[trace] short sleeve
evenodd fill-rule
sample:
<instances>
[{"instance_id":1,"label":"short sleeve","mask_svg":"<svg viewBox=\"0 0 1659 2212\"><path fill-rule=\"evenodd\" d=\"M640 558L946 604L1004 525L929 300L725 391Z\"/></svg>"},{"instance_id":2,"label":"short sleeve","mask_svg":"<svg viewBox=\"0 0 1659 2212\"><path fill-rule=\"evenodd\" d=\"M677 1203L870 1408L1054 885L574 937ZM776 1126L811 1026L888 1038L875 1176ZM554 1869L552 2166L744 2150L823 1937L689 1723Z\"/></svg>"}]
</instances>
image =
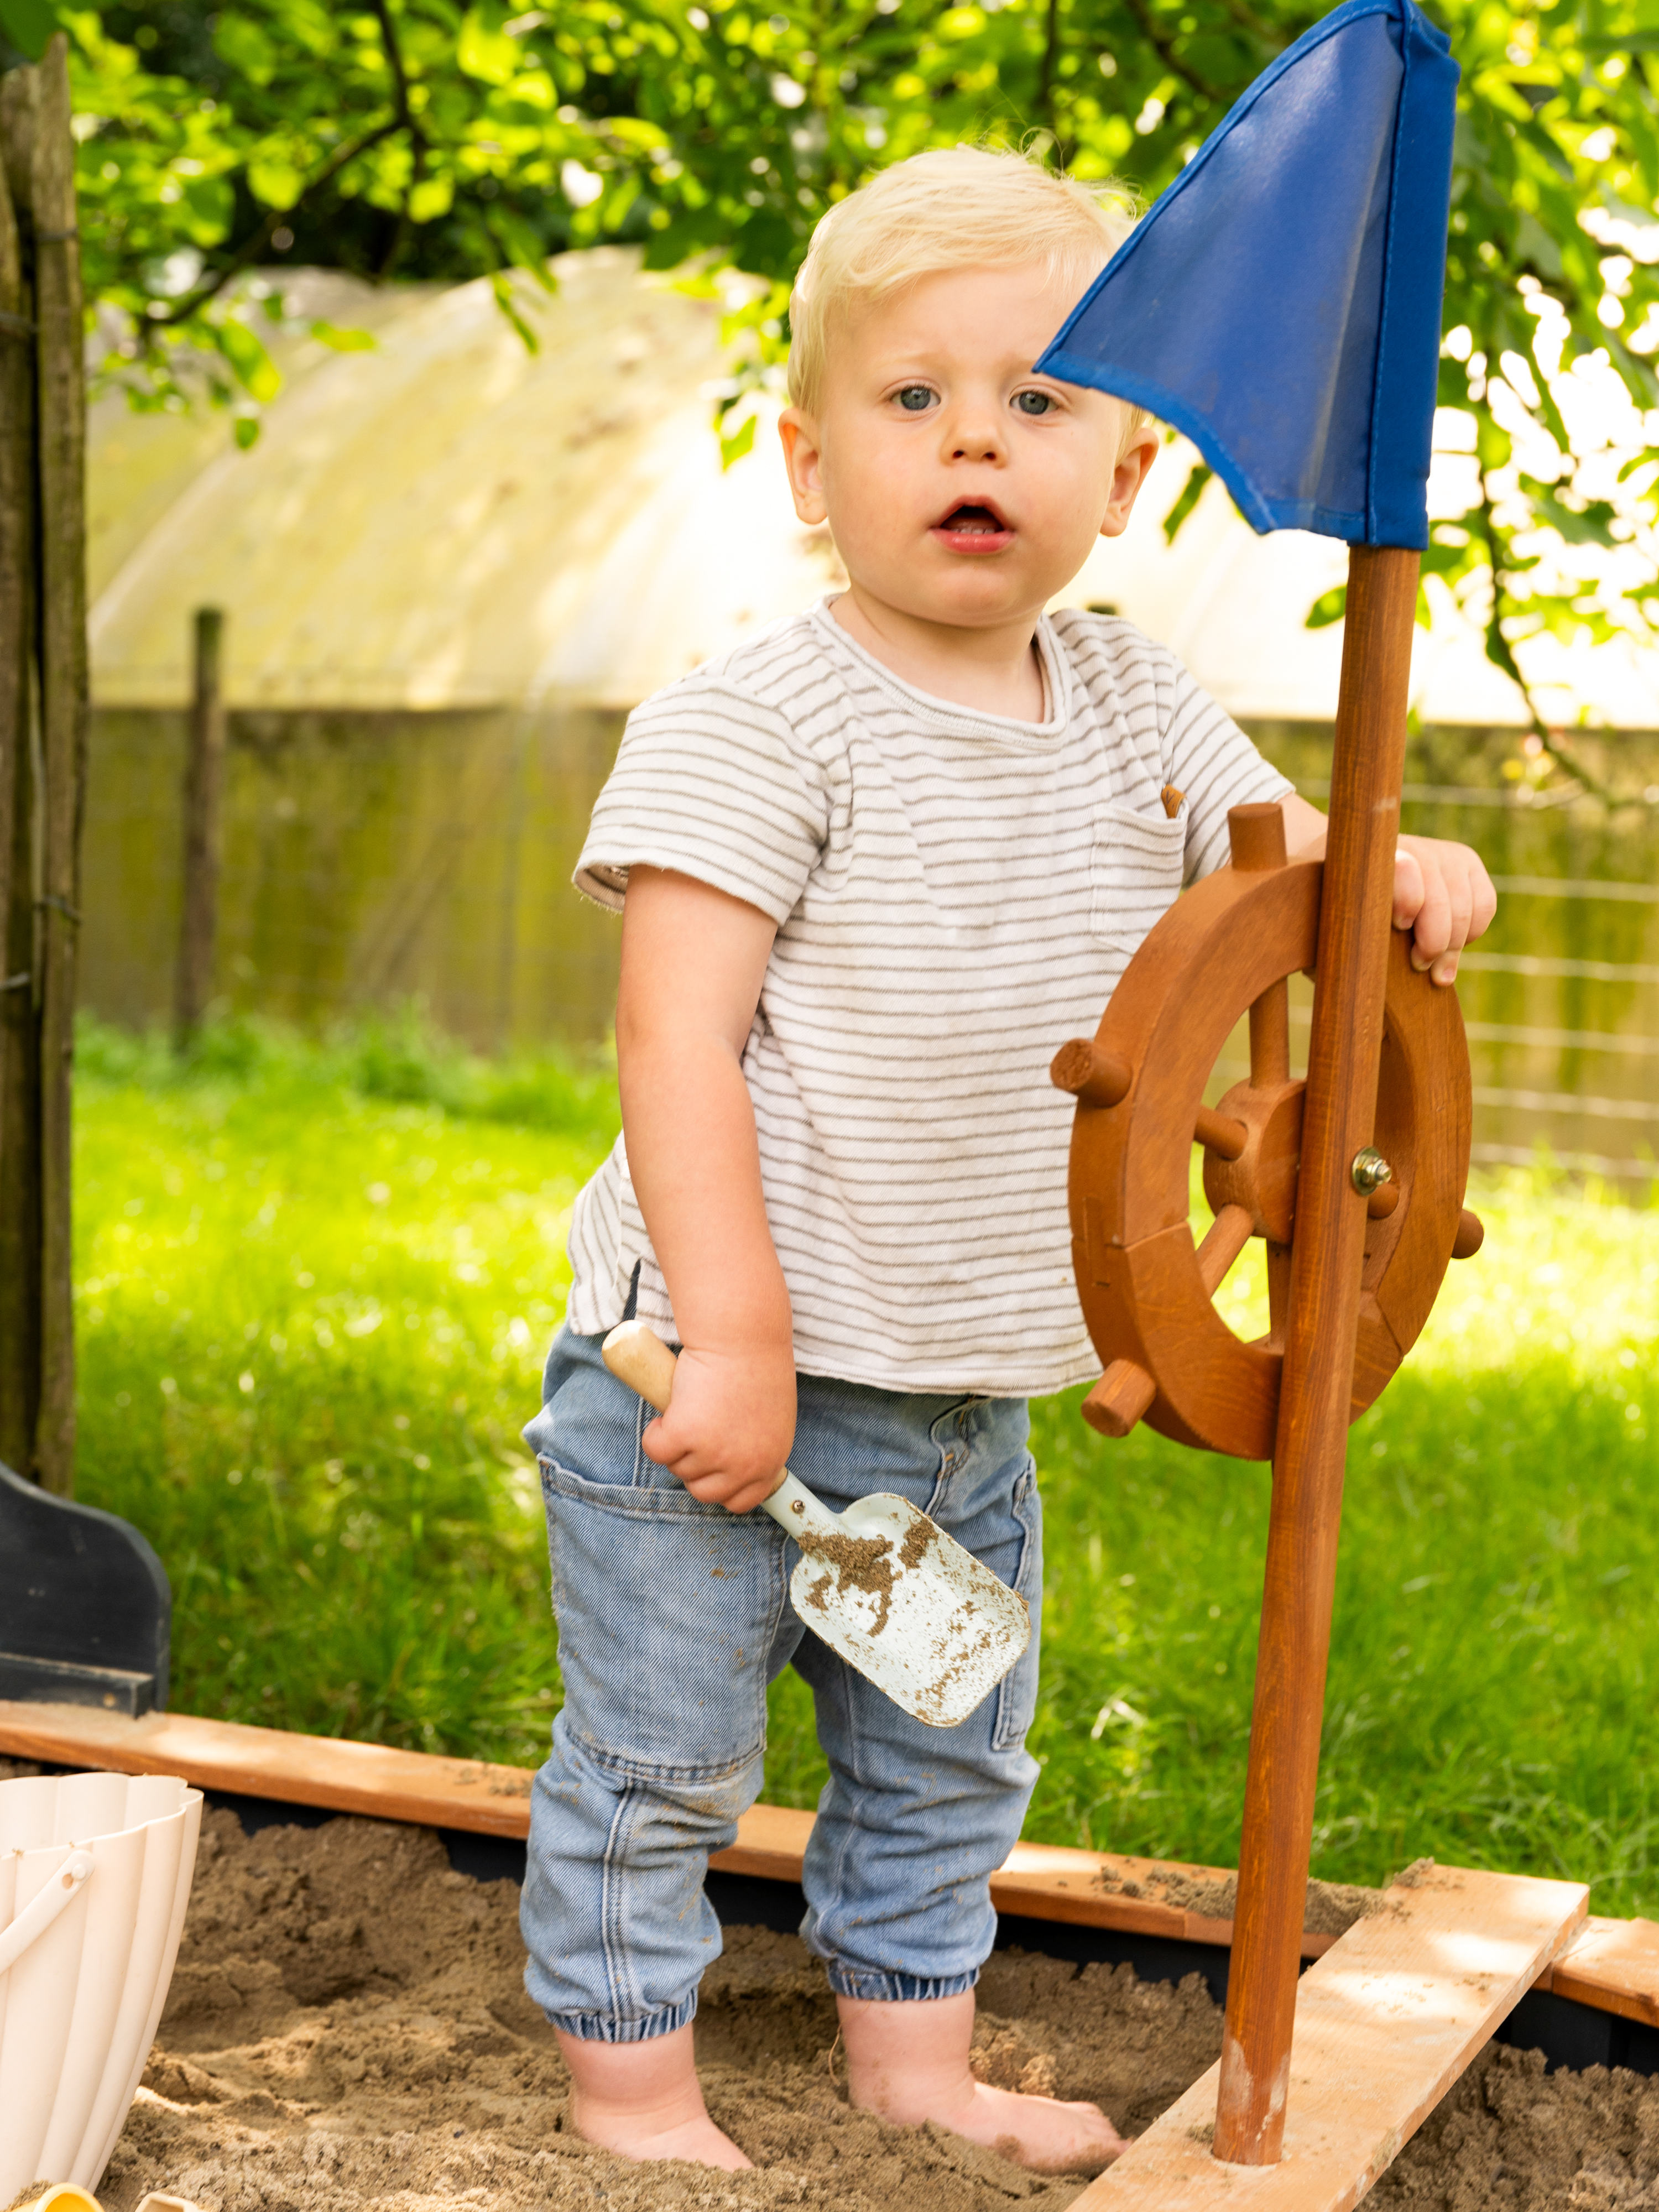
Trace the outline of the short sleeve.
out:
<instances>
[{"instance_id":1,"label":"short sleeve","mask_svg":"<svg viewBox=\"0 0 1659 2212\"><path fill-rule=\"evenodd\" d=\"M1274 802L1294 793L1293 784L1264 759L1243 732L1177 660L1173 663L1174 686L1169 723L1159 737L1167 780L1186 796L1188 809L1183 870L1184 881L1190 884L1226 863L1229 854L1227 811L1238 804Z\"/></svg>"},{"instance_id":2,"label":"short sleeve","mask_svg":"<svg viewBox=\"0 0 1659 2212\"><path fill-rule=\"evenodd\" d=\"M573 880L580 891L615 910L623 904L629 868L637 865L676 871L753 904L781 927L795 907L827 837L830 815L826 778L781 713L731 681L697 672L647 700L629 718L614 768L599 798Z\"/></svg>"}]
</instances>

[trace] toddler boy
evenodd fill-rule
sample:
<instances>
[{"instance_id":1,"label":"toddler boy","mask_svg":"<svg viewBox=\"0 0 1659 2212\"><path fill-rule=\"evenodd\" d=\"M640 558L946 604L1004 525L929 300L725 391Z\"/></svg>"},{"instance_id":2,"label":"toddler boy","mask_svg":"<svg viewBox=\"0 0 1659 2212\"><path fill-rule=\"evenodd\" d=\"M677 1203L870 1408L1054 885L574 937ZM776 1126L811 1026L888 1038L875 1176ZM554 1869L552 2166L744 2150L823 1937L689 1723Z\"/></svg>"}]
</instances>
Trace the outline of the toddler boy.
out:
<instances>
[{"instance_id":1,"label":"toddler boy","mask_svg":"<svg viewBox=\"0 0 1659 2212\"><path fill-rule=\"evenodd\" d=\"M690 2045L699 1974L720 1943L702 1875L760 1787L768 1682L792 1662L811 1687L830 1775L805 1863L805 1936L837 1995L851 2100L904 2124L934 2121L1041 2169L1097 2171L1121 2146L1099 2108L994 2089L969 2072L975 1982L995 1932L988 1881L1017 1839L1037 1769L1024 1747L1036 1700L1042 1536L1024 1401L1097 1375L1071 1274L1065 1182L1072 1105L1046 1075L1058 1043L1091 1030L1133 950L1182 887L1225 860L1230 805L1281 800L1291 849L1314 849L1324 825L1169 653L1120 620L1043 608L1079 569L1096 535L1121 532L1158 446L1157 433L1122 402L1035 374L1031 365L1128 228L1121 209L1018 157L959 147L895 165L823 220L796 289L784 452L800 520L831 526L849 589L672 685L633 714L576 872L580 888L624 913L617 1033L624 1136L575 1204L568 1317L548 1360L542 1413L526 1430L544 1471L565 1700L536 1789L523 1915L529 1987L559 2033L580 2134L633 2156L749 2164L705 2112ZM786 1462L836 1510L875 1490L907 1496L1022 1593L1034 1620L1028 1655L968 1721L945 1732L915 1723L817 1642L788 1603L793 1547L754 1506ZM1402 839L1395 915L1441 982L1494 908L1486 872L1465 848ZM659 1420L600 1364L602 1334L634 1312L682 1351L671 1411Z\"/></svg>"}]
</instances>

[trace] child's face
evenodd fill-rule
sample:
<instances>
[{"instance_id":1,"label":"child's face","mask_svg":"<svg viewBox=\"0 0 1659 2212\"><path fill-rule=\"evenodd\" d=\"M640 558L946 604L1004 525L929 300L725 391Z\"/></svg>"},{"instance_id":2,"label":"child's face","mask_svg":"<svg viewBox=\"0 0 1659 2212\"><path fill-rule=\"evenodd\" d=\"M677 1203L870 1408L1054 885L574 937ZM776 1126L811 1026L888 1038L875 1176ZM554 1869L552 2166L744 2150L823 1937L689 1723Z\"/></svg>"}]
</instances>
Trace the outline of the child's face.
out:
<instances>
[{"instance_id":1,"label":"child's face","mask_svg":"<svg viewBox=\"0 0 1659 2212\"><path fill-rule=\"evenodd\" d=\"M915 620L980 629L1032 618L1079 570L1096 537L1121 532L1158 442L1149 425L1124 438L1127 410L1117 399L1035 374L1032 368L1074 304L1071 289L1036 268L939 273L864 309L831 330L819 406L813 415L789 408L781 422L797 512L809 524L828 520L855 590Z\"/></svg>"}]
</instances>

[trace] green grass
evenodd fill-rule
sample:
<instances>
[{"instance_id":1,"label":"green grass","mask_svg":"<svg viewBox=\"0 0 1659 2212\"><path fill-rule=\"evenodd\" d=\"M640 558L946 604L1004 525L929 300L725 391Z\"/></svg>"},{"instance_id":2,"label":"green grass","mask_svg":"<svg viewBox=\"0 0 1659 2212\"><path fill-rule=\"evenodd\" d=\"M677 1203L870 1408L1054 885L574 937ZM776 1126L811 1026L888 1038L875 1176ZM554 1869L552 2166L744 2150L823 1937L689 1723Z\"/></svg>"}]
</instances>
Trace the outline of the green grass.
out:
<instances>
[{"instance_id":1,"label":"green grass","mask_svg":"<svg viewBox=\"0 0 1659 2212\"><path fill-rule=\"evenodd\" d=\"M198 1712L506 1759L534 1757L557 1698L538 1486L517 1431L538 1403L540 1363L563 1308L568 1208L614 1131L614 1086L607 1071L559 1062L493 1070L441 1048L408 1024L316 1048L248 1024L212 1034L194 1065L175 1072L163 1048L88 1027L79 1058L76 1203L80 1352L79 1494L133 1519L157 1546L174 1584L175 1704Z\"/></svg>"},{"instance_id":2,"label":"green grass","mask_svg":"<svg viewBox=\"0 0 1659 2212\"><path fill-rule=\"evenodd\" d=\"M212 1032L193 1065L96 1027L83 1037L78 1108L82 1496L137 1522L160 1550L175 1584L175 1704L185 1710L531 1763L559 1694L538 1495L519 1435L563 1299L568 1204L614 1128L614 1091L603 1065L478 1063L406 1023L313 1044L248 1024ZM1486 1251L1452 1275L1421 1346L1352 1437L1316 1843L1316 1870L1330 1879L1374 1880L1414 1855L1587 1878L1604 1912L1659 1908L1659 1213L1518 1174L1475 1194L1489 1227ZM1036 1838L1231 1863L1236 1857L1267 1491L1266 1469L1182 1450L1148 1433L1109 1446L1082 1426L1074 1394L1035 1409L1048 1526L1043 1690L1033 1746L1044 1770L1027 1831ZM822 1774L805 1691L790 1674L775 1690L768 1795L811 1803ZM1242 1318L1260 1292L1248 1279L1230 1294Z\"/></svg>"}]
</instances>

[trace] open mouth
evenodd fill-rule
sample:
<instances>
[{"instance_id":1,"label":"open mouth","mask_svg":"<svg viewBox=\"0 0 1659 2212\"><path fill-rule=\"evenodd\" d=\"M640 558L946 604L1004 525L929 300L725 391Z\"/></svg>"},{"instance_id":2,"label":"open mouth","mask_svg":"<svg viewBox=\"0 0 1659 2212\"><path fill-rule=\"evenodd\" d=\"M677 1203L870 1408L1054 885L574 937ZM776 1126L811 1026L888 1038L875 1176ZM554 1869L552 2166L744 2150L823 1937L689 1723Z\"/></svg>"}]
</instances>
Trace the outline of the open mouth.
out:
<instances>
[{"instance_id":1,"label":"open mouth","mask_svg":"<svg viewBox=\"0 0 1659 2212\"><path fill-rule=\"evenodd\" d=\"M995 507L985 502L961 502L951 510L933 527L934 534L957 551L998 550L1012 542L1014 532Z\"/></svg>"}]
</instances>

